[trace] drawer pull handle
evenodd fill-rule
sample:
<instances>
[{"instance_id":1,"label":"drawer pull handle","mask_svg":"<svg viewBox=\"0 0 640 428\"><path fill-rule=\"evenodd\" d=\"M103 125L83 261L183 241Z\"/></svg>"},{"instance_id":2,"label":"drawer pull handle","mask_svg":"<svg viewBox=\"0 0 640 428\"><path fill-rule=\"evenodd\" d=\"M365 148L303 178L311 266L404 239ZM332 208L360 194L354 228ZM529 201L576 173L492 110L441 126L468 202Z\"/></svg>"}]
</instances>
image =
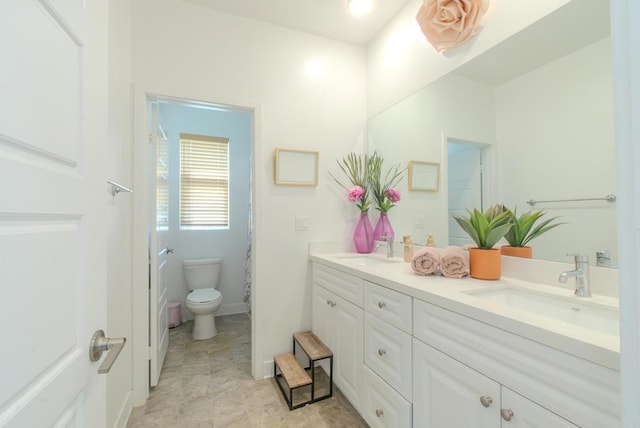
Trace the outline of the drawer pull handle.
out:
<instances>
[{"instance_id":1,"label":"drawer pull handle","mask_svg":"<svg viewBox=\"0 0 640 428\"><path fill-rule=\"evenodd\" d=\"M326 301L327 305L328 305L332 307L335 307L336 305L337 304L329 300Z\"/></svg>"},{"instance_id":2,"label":"drawer pull handle","mask_svg":"<svg viewBox=\"0 0 640 428\"><path fill-rule=\"evenodd\" d=\"M378 302L378 307L381 308L381 309L386 307L386 303L381 301Z\"/></svg>"},{"instance_id":3,"label":"drawer pull handle","mask_svg":"<svg viewBox=\"0 0 640 428\"><path fill-rule=\"evenodd\" d=\"M501 409L501 417L506 421L511 421L514 415L513 411L509 409Z\"/></svg>"},{"instance_id":4,"label":"drawer pull handle","mask_svg":"<svg viewBox=\"0 0 640 428\"><path fill-rule=\"evenodd\" d=\"M383 410L381 409L376 409L375 413L378 418L382 417L384 414Z\"/></svg>"},{"instance_id":5,"label":"drawer pull handle","mask_svg":"<svg viewBox=\"0 0 640 428\"><path fill-rule=\"evenodd\" d=\"M387 353L386 352L384 349L378 349L378 355L382 357L383 356Z\"/></svg>"},{"instance_id":6,"label":"drawer pull handle","mask_svg":"<svg viewBox=\"0 0 640 428\"><path fill-rule=\"evenodd\" d=\"M480 399L481 404L486 408L490 407L493 401L491 397L489 396L481 396Z\"/></svg>"}]
</instances>

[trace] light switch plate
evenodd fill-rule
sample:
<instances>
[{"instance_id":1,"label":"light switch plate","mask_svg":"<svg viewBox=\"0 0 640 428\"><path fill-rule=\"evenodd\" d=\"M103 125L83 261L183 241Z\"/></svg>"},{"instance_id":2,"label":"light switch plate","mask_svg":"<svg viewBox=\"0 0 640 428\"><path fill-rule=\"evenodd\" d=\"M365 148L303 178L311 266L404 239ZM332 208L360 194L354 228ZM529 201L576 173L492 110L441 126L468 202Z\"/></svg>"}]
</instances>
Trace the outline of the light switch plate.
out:
<instances>
[{"instance_id":1,"label":"light switch plate","mask_svg":"<svg viewBox=\"0 0 640 428\"><path fill-rule=\"evenodd\" d=\"M295 230L298 231L305 231L309 230L309 217L305 216L296 216L295 219Z\"/></svg>"}]
</instances>

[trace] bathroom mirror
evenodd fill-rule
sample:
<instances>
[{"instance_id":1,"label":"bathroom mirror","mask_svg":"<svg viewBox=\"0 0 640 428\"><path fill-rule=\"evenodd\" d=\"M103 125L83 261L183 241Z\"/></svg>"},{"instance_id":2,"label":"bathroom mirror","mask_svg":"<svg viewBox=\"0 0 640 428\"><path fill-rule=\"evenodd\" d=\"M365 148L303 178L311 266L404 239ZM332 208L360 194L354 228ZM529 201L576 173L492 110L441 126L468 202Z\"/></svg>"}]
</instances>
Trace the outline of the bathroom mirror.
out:
<instances>
[{"instance_id":1,"label":"bathroom mirror","mask_svg":"<svg viewBox=\"0 0 640 428\"><path fill-rule=\"evenodd\" d=\"M399 164L405 166L411 161L440 163L440 188L434 193L409 191L406 181L401 184L402 199L389 214L397 236L412 234L414 242L424 244L429 233L433 233L438 247L465 243L465 236L459 232L450 214L501 202L520 213L533 209L547 211L546 218L558 216L564 224L530 242L536 259L571 262L570 253L588 254L592 265L596 265L596 253L601 252L600 264L615 267L617 260L616 203L604 199L616 190L615 173L613 91L608 2L597 0L573 0L510 38L369 120L368 129L368 151L382 154L386 165ZM530 205L529 200L549 201ZM580 202L574 199L595 199Z\"/></svg>"}]
</instances>

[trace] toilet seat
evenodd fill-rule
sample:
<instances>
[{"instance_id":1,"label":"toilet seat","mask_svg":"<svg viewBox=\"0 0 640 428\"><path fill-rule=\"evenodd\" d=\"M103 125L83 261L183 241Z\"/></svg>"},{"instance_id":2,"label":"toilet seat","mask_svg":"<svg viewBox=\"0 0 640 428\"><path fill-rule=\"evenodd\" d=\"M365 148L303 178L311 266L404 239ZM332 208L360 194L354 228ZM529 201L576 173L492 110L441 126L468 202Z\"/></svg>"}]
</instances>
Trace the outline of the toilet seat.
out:
<instances>
[{"instance_id":1,"label":"toilet seat","mask_svg":"<svg viewBox=\"0 0 640 428\"><path fill-rule=\"evenodd\" d=\"M188 302L197 304L208 303L214 302L221 299L222 297L221 293L217 290L213 288L207 288L194 290L186 297Z\"/></svg>"}]
</instances>

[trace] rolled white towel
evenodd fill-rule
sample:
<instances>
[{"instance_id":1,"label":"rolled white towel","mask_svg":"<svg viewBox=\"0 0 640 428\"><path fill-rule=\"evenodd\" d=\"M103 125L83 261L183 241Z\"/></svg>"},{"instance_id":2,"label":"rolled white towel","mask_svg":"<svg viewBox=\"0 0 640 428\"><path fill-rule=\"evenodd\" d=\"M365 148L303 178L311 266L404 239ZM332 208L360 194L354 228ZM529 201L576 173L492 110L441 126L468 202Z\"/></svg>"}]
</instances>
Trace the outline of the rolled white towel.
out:
<instances>
[{"instance_id":1,"label":"rolled white towel","mask_svg":"<svg viewBox=\"0 0 640 428\"><path fill-rule=\"evenodd\" d=\"M440 253L438 249L434 247L423 247L415 252L411 262L412 269L417 273L421 275L431 275L435 273L439 267L441 262Z\"/></svg>"},{"instance_id":2,"label":"rolled white towel","mask_svg":"<svg viewBox=\"0 0 640 428\"><path fill-rule=\"evenodd\" d=\"M461 278L467 276L469 273L469 265L468 252L457 246L449 246L441 250L440 257L441 259L440 268L442 275L448 278Z\"/></svg>"}]
</instances>

